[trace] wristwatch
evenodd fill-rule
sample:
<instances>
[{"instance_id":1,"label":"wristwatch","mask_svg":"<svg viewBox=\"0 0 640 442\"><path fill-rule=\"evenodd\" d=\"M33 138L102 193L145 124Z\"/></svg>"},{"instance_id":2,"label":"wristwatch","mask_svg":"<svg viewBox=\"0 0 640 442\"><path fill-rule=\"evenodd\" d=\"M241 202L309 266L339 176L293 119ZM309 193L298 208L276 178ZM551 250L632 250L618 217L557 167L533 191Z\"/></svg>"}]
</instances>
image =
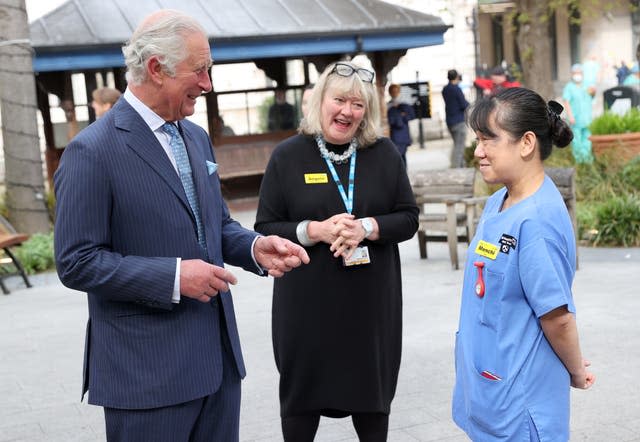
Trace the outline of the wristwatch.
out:
<instances>
[{"instance_id":1,"label":"wristwatch","mask_svg":"<svg viewBox=\"0 0 640 442\"><path fill-rule=\"evenodd\" d=\"M365 231L365 238L368 238L373 232L374 226L373 228L373 223L371 218L367 217L368 218L361 218L360 221Z\"/></svg>"}]
</instances>

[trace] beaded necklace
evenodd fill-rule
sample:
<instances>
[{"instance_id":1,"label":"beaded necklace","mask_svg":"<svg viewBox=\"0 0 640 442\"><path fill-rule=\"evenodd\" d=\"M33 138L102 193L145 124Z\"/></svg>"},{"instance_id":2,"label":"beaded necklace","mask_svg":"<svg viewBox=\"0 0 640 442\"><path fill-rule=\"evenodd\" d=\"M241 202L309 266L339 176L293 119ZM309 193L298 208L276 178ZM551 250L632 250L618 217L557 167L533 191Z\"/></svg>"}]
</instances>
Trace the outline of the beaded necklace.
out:
<instances>
[{"instance_id":1,"label":"beaded necklace","mask_svg":"<svg viewBox=\"0 0 640 442\"><path fill-rule=\"evenodd\" d=\"M320 155L325 159L337 164L341 164L346 163L349 158L351 157L358 147L358 143L356 138L352 139L348 148L343 153L339 155L335 153L328 150L326 146L326 143L322 135L318 134L315 137L316 142L320 151Z\"/></svg>"}]
</instances>

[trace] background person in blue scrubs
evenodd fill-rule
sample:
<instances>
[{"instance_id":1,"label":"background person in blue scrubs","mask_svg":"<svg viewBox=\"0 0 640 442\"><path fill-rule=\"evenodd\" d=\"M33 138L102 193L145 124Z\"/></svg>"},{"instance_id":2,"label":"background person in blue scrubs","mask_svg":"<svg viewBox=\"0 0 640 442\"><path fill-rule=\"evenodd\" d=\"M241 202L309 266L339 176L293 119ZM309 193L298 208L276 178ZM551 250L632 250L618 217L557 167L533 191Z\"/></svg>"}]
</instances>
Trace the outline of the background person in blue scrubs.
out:
<instances>
[{"instance_id":1,"label":"background person in blue scrubs","mask_svg":"<svg viewBox=\"0 0 640 442\"><path fill-rule=\"evenodd\" d=\"M555 102L546 103L536 92L522 88L511 88L476 103L469 117L469 124L479 139L475 152L483 179L490 184L505 184L487 202L475 236L469 247L462 294L459 328L456 339L456 380L453 398L453 419L475 441L567 441L569 437L569 386L585 389L593 384L595 377L587 368L589 363L583 360L579 344L571 286L575 272L576 253L572 225L562 198L552 181L544 174L543 161L551 154L552 144L562 148L570 143L573 133L559 116L563 107Z\"/></svg>"}]
</instances>

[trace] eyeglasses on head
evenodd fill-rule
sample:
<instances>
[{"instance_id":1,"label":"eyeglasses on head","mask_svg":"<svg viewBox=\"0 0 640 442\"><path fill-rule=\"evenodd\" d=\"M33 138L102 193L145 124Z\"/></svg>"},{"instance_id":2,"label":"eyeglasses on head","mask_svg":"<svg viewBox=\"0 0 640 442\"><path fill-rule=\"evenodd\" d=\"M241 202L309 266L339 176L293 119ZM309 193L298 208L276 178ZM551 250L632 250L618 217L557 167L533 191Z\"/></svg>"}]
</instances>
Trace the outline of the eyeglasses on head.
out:
<instances>
[{"instance_id":1,"label":"eyeglasses on head","mask_svg":"<svg viewBox=\"0 0 640 442\"><path fill-rule=\"evenodd\" d=\"M336 63L332 69L331 73L335 73L341 76L345 77L349 77L355 73L359 76L361 80L365 82L372 83L374 78L374 72L363 68L356 68L348 64L344 63Z\"/></svg>"}]
</instances>

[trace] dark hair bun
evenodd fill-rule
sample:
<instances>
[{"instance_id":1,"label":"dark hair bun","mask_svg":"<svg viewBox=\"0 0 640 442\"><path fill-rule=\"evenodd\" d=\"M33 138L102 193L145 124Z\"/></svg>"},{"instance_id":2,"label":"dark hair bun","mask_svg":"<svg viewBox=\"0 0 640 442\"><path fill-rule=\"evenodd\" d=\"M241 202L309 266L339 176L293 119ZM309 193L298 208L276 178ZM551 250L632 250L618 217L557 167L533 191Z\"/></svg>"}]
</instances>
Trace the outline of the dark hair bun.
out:
<instances>
[{"instance_id":1,"label":"dark hair bun","mask_svg":"<svg viewBox=\"0 0 640 442\"><path fill-rule=\"evenodd\" d=\"M552 142L556 147L561 148L566 147L573 139L573 132L565 121L561 119L560 115L561 115L564 109L562 105L555 101L552 100L547 103L550 123L550 133Z\"/></svg>"},{"instance_id":2,"label":"dark hair bun","mask_svg":"<svg viewBox=\"0 0 640 442\"><path fill-rule=\"evenodd\" d=\"M551 138L554 145L559 148L563 148L569 145L573 139L573 133L571 129L567 123L560 118L552 119L551 124Z\"/></svg>"}]
</instances>

